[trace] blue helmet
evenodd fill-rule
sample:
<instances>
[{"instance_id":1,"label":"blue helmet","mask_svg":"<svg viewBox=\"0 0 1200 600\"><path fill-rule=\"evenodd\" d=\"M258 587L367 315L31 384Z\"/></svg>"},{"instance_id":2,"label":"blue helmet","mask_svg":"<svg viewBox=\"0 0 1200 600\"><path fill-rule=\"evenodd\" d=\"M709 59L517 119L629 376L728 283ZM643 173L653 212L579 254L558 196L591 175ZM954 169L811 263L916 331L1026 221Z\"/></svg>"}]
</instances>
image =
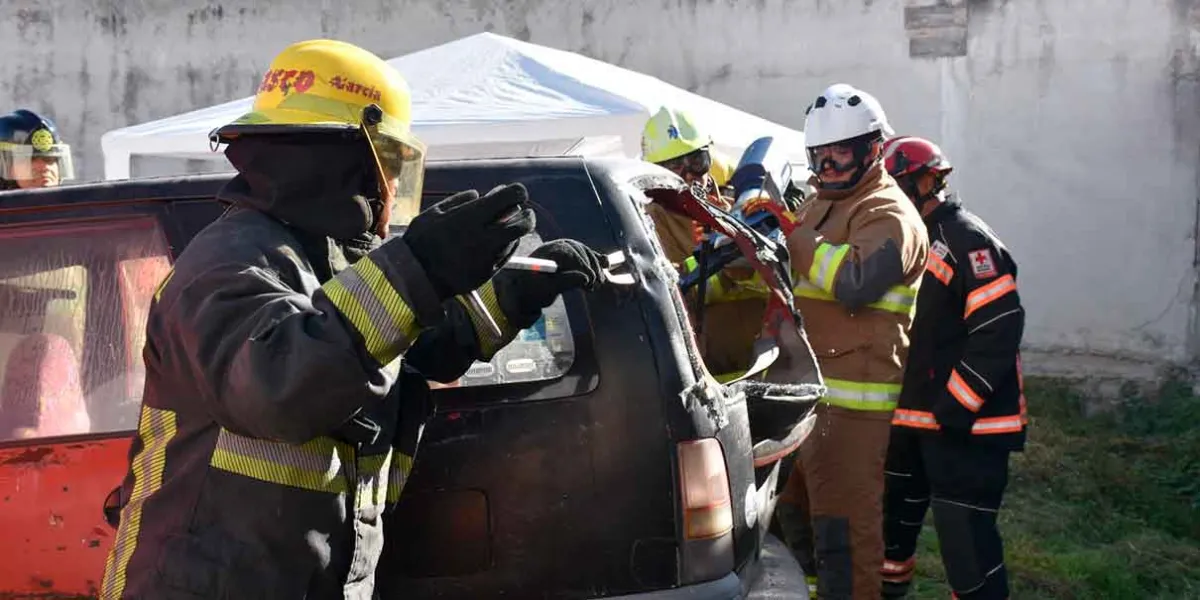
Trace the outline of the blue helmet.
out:
<instances>
[{"instance_id":1,"label":"blue helmet","mask_svg":"<svg viewBox=\"0 0 1200 600\"><path fill-rule=\"evenodd\" d=\"M30 110L21 109L0 117L0 189L10 189L18 187L45 187L57 185L63 180L74 179L73 163L70 147L63 142L53 121ZM57 169L46 169L47 165L53 165Z\"/></svg>"}]
</instances>

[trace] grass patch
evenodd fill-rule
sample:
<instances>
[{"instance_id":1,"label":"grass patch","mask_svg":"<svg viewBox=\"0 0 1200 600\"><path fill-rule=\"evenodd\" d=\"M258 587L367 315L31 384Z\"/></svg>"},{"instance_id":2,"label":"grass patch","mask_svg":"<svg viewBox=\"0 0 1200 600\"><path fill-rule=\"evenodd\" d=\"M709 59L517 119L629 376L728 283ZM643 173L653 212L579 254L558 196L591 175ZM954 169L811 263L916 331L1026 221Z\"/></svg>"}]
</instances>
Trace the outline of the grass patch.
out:
<instances>
[{"instance_id":1,"label":"grass patch","mask_svg":"<svg viewBox=\"0 0 1200 600\"><path fill-rule=\"evenodd\" d=\"M1112 412L1084 419L1082 399L1065 386L1048 380L1027 381L1031 429L1026 451L1013 457L1010 483L1000 518L1013 599L1098 600L1200 599L1200 401L1183 385L1169 384L1156 400L1130 396ZM916 583L911 598L946 600L949 596L931 519L927 519L920 543Z\"/></svg>"}]
</instances>

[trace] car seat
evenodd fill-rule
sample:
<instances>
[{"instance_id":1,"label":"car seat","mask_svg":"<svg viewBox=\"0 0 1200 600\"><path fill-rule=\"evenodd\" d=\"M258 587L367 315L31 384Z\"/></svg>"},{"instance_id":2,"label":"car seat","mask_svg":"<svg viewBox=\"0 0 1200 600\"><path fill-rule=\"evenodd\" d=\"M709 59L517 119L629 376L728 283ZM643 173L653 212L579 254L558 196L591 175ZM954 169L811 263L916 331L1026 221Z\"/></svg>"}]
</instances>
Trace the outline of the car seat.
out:
<instances>
[{"instance_id":1,"label":"car seat","mask_svg":"<svg viewBox=\"0 0 1200 600\"><path fill-rule=\"evenodd\" d=\"M7 362L3 386L0 390L0 440L80 434L90 432L90 421L80 381L79 365L73 349L66 339L54 334L38 333L25 336L11 352Z\"/></svg>"}]
</instances>

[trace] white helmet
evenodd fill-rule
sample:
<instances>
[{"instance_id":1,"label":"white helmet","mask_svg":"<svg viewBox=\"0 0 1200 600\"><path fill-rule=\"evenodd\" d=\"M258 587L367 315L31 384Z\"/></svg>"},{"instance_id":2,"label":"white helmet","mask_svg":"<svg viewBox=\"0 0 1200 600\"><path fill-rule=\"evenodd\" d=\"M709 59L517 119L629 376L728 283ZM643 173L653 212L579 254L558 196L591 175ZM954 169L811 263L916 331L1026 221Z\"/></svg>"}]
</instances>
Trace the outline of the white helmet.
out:
<instances>
[{"instance_id":1,"label":"white helmet","mask_svg":"<svg viewBox=\"0 0 1200 600\"><path fill-rule=\"evenodd\" d=\"M872 95L847 84L839 83L829 86L806 110L804 133L807 147L813 148L851 139L877 132L883 137L891 137L894 132L879 101Z\"/></svg>"}]
</instances>

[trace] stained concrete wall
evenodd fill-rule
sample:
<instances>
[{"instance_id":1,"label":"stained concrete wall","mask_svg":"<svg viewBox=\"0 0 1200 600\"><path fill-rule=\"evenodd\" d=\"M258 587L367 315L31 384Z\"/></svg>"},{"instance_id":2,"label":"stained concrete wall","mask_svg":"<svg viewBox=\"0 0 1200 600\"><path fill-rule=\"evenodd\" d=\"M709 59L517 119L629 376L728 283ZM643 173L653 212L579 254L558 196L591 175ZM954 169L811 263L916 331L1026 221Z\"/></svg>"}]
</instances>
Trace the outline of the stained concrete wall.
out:
<instances>
[{"instance_id":1,"label":"stained concrete wall","mask_svg":"<svg viewBox=\"0 0 1200 600\"><path fill-rule=\"evenodd\" d=\"M877 93L900 131L939 139L958 167L953 179L964 197L1008 241L1021 264L1020 282L1029 312L1026 339L1030 347L1187 362L1197 351L1195 271L1200 109L1197 92L1200 9L1194 0L601 0L460 0L229 0L202 5L161 0L5 0L0 9L0 106L28 106L51 113L78 149L78 164L90 179L102 176L99 136L108 130L243 96L250 91L273 53L289 42L318 35L349 39L390 57L484 30L581 53L649 74L799 129L804 107L824 85L843 79Z\"/></svg>"}]
</instances>

